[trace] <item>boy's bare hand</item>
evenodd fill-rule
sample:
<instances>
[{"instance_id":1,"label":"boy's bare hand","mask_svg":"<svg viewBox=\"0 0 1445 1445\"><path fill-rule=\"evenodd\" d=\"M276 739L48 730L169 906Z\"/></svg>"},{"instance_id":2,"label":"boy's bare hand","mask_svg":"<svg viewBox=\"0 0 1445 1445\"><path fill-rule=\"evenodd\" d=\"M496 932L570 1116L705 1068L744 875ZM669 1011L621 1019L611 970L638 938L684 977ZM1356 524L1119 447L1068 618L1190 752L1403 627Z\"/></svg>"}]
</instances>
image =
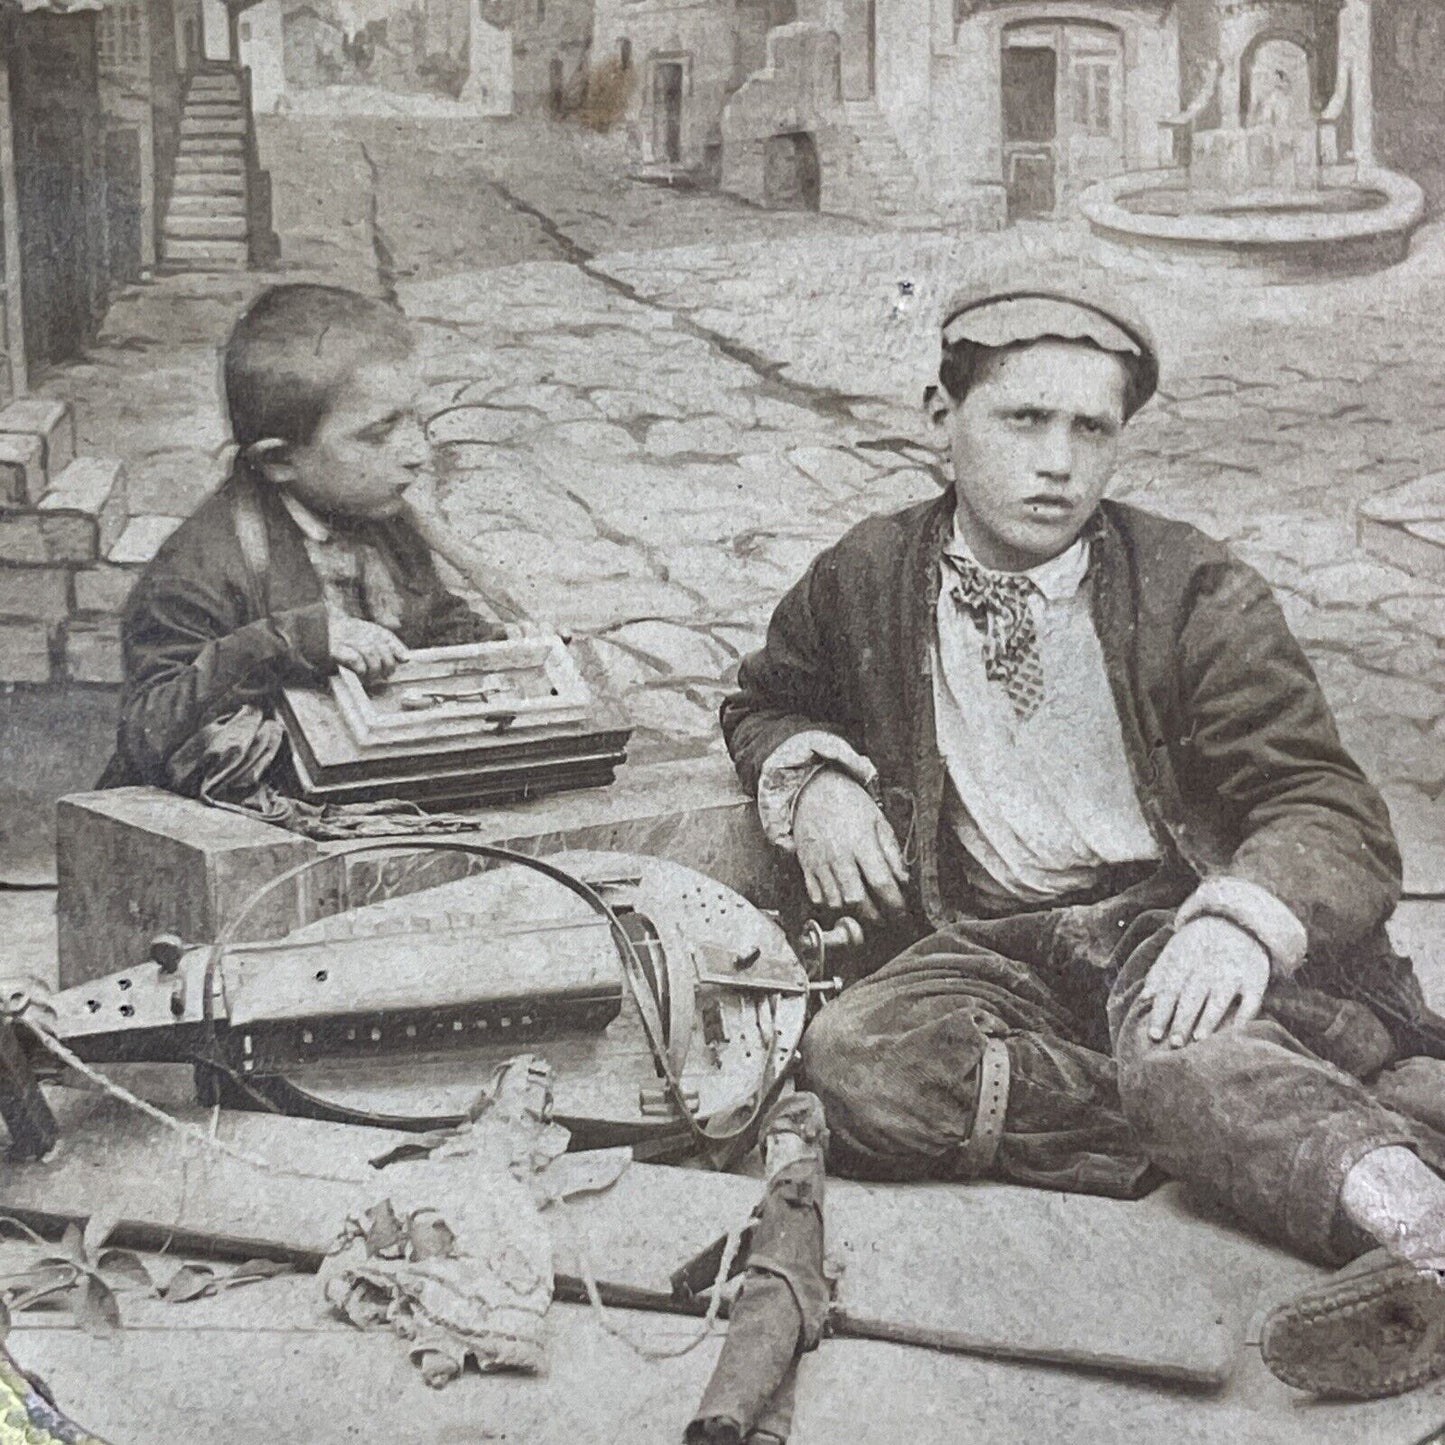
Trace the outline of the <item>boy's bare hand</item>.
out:
<instances>
[{"instance_id":1,"label":"boy's bare hand","mask_svg":"<svg viewBox=\"0 0 1445 1445\"><path fill-rule=\"evenodd\" d=\"M364 678L384 678L409 656L407 648L390 630L378 624L344 615L332 614L329 618L329 644L331 660L335 665L349 668Z\"/></svg>"},{"instance_id":2,"label":"boy's bare hand","mask_svg":"<svg viewBox=\"0 0 1445 1445\"><path fill-rule=\"evenodd\" d=\"M908 882L907 868L894 833L866 789L845 774L830 768L817 773L804 787L797 801L793 825L794 846L811 902L835 911L856 912L868 921L878 921L883 913L901 914L906 906L901 888Z\"/></svg>"},{"instance_id":3,"label":"boy's bare hand","mask_svg":"<svg viewBox=\"0 0 1445 1445\"><path fill-rule=\"evenodd\" d=\"M1264 947L1251 935L1227 919L1205 915L1189 922L1172 938L1148 973L1140 999L1153 1002L1148 1025L1150 1039L1159 1043L1167 1035L1171 1048L1213 1035L1237 1001L1234 1025L1251 1022L1259 1013L1270 976L1270 958Z\"/></svg>"}]
</instances>

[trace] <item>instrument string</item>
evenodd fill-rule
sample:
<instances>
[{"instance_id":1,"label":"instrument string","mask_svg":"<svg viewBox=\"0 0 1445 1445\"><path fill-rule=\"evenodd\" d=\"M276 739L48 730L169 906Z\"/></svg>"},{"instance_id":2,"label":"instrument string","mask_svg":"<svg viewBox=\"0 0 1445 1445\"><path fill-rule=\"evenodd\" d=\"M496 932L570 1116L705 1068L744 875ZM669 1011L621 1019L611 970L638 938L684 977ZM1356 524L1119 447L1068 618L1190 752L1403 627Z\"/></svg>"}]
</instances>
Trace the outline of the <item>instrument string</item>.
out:
<instances>
[{"instance_id":1,"label":"instrument string","mask_svg":"<svg viewBox=\"0 0 1445 1445\"><path fill-rule=\"evenodd\" d=\"M331 1183L358 1184L367 1182L364 1173L347 1176L303 1170L277 1164L261 1156L240 1148L192 1123L179 1119L127 1089L82 1059L56 1037L43 1028L22 1017L18 1021L26 1026L38 1043L62 1063L102 1091L203 1149L270 1176Z\"/></svg>"}]
</instances>

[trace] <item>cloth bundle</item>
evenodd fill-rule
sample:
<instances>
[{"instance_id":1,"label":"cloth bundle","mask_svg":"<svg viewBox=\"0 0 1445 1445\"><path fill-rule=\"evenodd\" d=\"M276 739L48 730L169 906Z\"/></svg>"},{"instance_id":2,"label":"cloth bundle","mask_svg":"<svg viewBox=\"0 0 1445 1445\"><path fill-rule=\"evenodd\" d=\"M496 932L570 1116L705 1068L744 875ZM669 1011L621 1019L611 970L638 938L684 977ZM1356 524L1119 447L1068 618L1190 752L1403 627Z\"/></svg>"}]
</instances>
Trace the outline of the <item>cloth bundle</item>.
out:
<instances>
[{"instance_id":1,"label":"cloth bundle","mask_svg":"<svg viewBox=\"0 0 1445 1445\"><path fill-rule=\"evenodd\" d=\"M542 1183L568 1146L568 1131L551 1121L551 1068L541 1059L521 1054L500 1067L461 1126L411 1140L372 1163L391 1184L387 1197L349 1220L321 1274L326 1299L339 1314L361 1328L389 1328L408 1342L409 1354L428 1384L439 1388L458 1376L470 1359L482 1370L540 1371L545 1361L544 1319L554 1291L551 1237L539 1207L566 1190ZM428 1202L428 1194L450 1182L445 1215Z\"/></svg>"}]
</instances>

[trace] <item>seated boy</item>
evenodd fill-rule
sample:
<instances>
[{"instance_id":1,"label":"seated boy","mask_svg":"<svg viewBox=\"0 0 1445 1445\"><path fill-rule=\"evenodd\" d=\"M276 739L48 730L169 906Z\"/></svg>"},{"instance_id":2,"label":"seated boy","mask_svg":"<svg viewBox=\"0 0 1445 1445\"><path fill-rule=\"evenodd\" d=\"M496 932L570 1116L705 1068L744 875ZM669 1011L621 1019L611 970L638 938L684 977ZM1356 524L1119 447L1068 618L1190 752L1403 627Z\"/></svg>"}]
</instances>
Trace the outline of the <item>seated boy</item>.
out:
<instances>
[{"instance_id":1,"label":"seated boy","mask_svg":"<svg viewBox=\"0 0 1445 1445\"><path fill-rule=\"evenodd\" d=\"M870 1178L991 1178L1132 1197L1165 1173L1198 1186L1259 1231L1319 1261L1343 1262L1380 1244L1391 1256L1360 1279L1328 1286L1322 1306L1286 1307L1271 1324L1266 1354L1280 1376L1313 1390L1389 1394L1445 1371L1445 1213L1445 1021L1427 1011L1409 963L1391 953L1383 928L1399 894L1399 859L1385 805L1340 744L1327 705L1264 580L1195 528L1104 499L1126 422L1153 394L1159 366L1147 329L1120 304L1045 282L959 296L944 317L940 387L929 389L931 417L947 434L954 481L941 499L866 521L821 555L775 610L763 649L746 659L721 716L729 748L773 841L796 855L813 903L927 934L821 1012L803 1041L803 1072L827 1111L833 1168Z\"/></svg>"},{"instance_id":2,"label":"seated boy","mask_svg":"<svg viewBox=\"0 0 1445 1445\"><path fill-rule=\"evenodd\" d=\"M365 677L384 677L414 648L490 640L505 633L443 587L428 548L408 518L405 494L427 465L428 445L413 406L421 384L411 333L403 316L379 301L326 285L283 285L264 291L234 326L223 354L224 389L237 455L228 479L163 545L132 592L122 624L126 679L117 748L101 786L137 784L204 792L204 753L221 728L232 754L253 752L258 773L280 747L279 727L254 737L282 683L315 680L342 665Z\"/></svg>"}]
</instances>

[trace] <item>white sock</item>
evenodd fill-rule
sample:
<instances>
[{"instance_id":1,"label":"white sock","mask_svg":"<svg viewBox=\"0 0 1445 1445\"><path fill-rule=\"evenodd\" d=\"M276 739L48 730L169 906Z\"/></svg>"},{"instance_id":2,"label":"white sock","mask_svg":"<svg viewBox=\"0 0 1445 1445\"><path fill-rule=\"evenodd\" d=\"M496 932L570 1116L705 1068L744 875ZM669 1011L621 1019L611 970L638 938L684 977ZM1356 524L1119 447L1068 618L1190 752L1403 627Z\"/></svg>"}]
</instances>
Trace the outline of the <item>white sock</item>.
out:
<instances>
[{"instance_id":1,"label":"white sock","mask_svg":"<svg viewBox=\"0 0 1445 1445\"><path fill-rule=\"evenodd\" d=\"M1396 1257L1422 1268L1445 1272L1445 1182L1408 1147L1395 1145L1377 1149L1362 1157L1347 1173L1339 1201L1349 1219Z\"/></svg>"}]
</instances>

